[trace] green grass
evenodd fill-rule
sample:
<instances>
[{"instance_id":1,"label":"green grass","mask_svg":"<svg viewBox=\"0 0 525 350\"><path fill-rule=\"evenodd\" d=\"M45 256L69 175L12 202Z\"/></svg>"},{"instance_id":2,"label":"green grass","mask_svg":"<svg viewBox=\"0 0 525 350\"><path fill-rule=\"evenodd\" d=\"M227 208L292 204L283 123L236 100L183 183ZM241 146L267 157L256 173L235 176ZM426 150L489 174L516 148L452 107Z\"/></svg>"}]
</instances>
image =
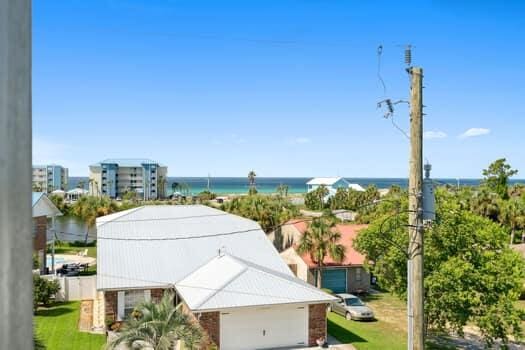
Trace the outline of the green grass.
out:
<instances>
[{"instance_id":1,"label":"green grass","mask_svg":"<svg viewBox=\"0 0 525 350\"><path fill-rule=\"evenodd\" d=\"M80 302L66 302L64 303L58 303L48 308L39 308L34 318L36 326L36 330L39 340L40 338L48 350L100 350L106 342L106 337L103 335L98 335L78 331L78 325L80 310Z\"/></svg>"},{"instance_id":2,"label":"green grass","mask_svg":"<svg viewBox=\"0 0 525 350\"><path fill-rule=\"evenodd\" d=\"M88 249L88 254L86 254L90 257L96 258L97 256L97 247L84 247L64 246L56 246L55 249L55 254L65 254L76 255L80 252L82 252L86 249ZM52 252L50 251L52 250L48 249L48 253Z\"/></svg>"},{"instance_id":3,"label":"green grass","mask_svg":"<svg viewBox=\"0 0 525 350\"><path fill-rule=\"evenodd\" d=\"M350 343L355 346L358 350L378 350L382 349L403 350L407 348L406 315L406 308L405 303L396 297L386 293L379 293L370 295L363 299L373 310L376 316L376 321L367 322L349 321L335 313L328 314L328 333L343 343Z\"/></svg>"},{"instance_id":4,"label":"green grass","mask_svg":"<svg viewBox=\"0 0 525 350\"><path fill-rule=\"evenodd\" d=\"M328 316L328 333L343 343L350 343L355 346L358 350L378 350L382 349L397 350L405 350L407 346L406 343L406 333L398 332L394 331L389 323L379 320L371 322L363 322L349 321L339 315L331 312Z\"/></svg>"}]
</instances>

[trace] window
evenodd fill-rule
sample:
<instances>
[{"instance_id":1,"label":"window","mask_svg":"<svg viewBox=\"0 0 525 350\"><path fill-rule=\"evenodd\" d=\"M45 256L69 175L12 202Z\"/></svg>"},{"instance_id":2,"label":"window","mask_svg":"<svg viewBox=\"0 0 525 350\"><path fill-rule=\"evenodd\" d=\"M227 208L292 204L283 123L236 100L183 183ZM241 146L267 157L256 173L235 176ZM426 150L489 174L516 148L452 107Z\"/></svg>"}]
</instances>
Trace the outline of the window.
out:
<instances>
[{"instance_id":1,"label":"window","mask_svg":"<svg viewBox=\"0 0 525 350\"><path fill-rule=\"evenodd\" d=\"M362 279L362 278L361 274L362 270L361 268L358 268L354 271L356 271L355 280L357 281L361 281Z\"/></svg>"},{"instance_id":2,"label":"window","mask_svg":"<svg viewBox=\"0 0 525 350\"><path fill-rule=\"evenodd\" d=\"M142 302L145 301L145 295L144 290L127 290L126 292L125 290L124 303L124 313L125 317L129 316L137 305Z\"/></svg>"}]
</instances>

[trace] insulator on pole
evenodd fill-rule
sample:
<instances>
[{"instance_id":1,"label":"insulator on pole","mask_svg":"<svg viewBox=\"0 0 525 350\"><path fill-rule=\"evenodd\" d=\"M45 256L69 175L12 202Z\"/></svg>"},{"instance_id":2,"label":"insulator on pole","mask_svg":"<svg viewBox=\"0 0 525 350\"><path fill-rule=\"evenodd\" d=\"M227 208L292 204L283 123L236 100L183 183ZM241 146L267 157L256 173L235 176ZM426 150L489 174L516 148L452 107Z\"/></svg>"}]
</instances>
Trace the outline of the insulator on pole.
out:
<instances>
[{"instance_id":1,"label":"insulator on pole","mask_svg":"<svg viewBox=\"0 0 525 350\"><path fill-rule=\"evenodd\" d=\"M422 217L424 221L435 221L435 199L434 186L432 181L430 178L431 164L427 163L424 166L425 177L423 181L423 193L422 204L423 210Z\"/></svg>"},{"instance_id":2,"label":"insulator on pole","mask_svg":"<svg viewBox=\"0 0 525 350\"><path fill-rule=\"evenodd\" d=\"M411 45L407 45L405 49L404 55L405 57L405 64L408 66L412 65L411 64Z\"/></svg>"}]
</instances>

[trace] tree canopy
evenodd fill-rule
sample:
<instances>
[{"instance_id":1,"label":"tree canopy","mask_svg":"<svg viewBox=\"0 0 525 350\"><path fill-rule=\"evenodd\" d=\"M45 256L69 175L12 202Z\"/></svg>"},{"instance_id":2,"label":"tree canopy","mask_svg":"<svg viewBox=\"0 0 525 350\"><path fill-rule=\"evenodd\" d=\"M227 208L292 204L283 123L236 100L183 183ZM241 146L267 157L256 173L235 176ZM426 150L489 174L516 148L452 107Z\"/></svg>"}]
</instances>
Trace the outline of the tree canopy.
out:
<instances>
[{"instance_id":1,"label":"tree canopy","mask_svg":"<svg viewBox=\"0 0 525 350\"><path fill-rule=\"evenodd\" d=\"M440 187L436 192L437 206L437 220L425 230L424 268L425 306L428 328L438 330L454 330L461 334L464 326L468 323L472 323L479 327L486 342L490 344L496 339L501 339L505 344L508 340L508 334L521 336L520 319L520 312L512 306L520 294L525 273L525 263L522 257L509 248L507 234L503 228L495 222L464 209L459 194ZM398 295L405 296L407 283L406 276L406 249L408 245L407 220L407 205L408 197L404 191L396 205L389 201L381 202L376 210L376 218L371 221L371 225L358 236L355 247L375 263L369 266L383 287Z\"/></svg>"},{"instance_id":2,"label":"tree canopy","mask_svg":"<svg viewBox=\"0 0 525 350\"><path fill-rule=\"evenodd\" d=\"M223 203L221 206L221 210L222 210L248 218L257 221L265 232L269 232L273 230L279 225L299 215L297 207L279 197L257 194L247 196L235 197L231 201Z\"/></svg>"},{"instance_id":3,"label":"tree canopy","mask_svg":"<svg viewBox=\"0 0 525 350\"><path fill-rule=\"evenodd\" d=\"M509 197L508 190L508 179L518 173L518 171L511 168L510 164L507 163L505 158L497 159L497 160L490 164L488 168L483 170L482 173L484 177L483 182L484 185L493 192L499 195L502 199L506 199Z\"/></svg>"}]
</instances>

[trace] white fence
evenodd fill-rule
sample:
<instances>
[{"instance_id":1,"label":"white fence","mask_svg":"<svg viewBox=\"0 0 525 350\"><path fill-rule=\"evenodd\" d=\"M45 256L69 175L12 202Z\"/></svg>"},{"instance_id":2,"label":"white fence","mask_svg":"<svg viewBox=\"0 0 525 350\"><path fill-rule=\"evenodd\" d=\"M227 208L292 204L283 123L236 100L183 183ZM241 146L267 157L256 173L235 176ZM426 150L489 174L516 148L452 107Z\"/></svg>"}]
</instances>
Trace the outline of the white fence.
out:
<instances>
[{"instance_id":1,"label":"white fence","mask_svg":"<svg viewBox=\"0 0 525 350\"><path fill-rule=\"evenodd\" d=\"M96 298L96 275L88 276L66 277L60 277L51 275L41 276L48 279L57 279L60 285L60 290L56 296L56 301L70 301L90 299L93 300Z\"/></svg>"}]
</instances>

